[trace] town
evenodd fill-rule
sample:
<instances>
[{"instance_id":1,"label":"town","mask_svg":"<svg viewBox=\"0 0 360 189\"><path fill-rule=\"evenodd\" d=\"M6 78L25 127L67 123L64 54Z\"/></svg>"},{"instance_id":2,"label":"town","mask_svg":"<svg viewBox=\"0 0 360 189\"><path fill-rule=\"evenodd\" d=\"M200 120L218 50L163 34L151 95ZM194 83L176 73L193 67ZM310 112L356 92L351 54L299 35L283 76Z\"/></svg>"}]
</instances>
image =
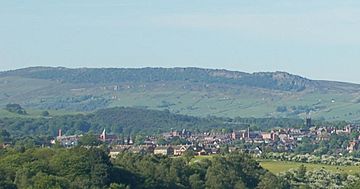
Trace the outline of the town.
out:
<instances>
[{"instance_id":1,"label":"town","mask_svg":"<svg viewBox=\"0 0 360 189\"><path fill-rule=\"evenodd\" d=\"M350 139L344 149L337 149L338 153L346 152L351 153L359 149L359 138L358 134L360 130L360 126L349 124L340 129L332 126L314 126L311 121L311 117L306 119L304 128L289 128L273 129L267 132L255 130L251 130L250 127L244 130L236 130L226 133L214 133L210 132L198 133L194 133L185 129L180 131L174 130L164 133L158 136L145 136L142 141L135 142L131 136L123 137L107 133L105 128L101 134L95 136L99 141L109 146L111 157L116 157L119 153L126 152L145 154L159 154L169 156L182 156L185 152L190 151L195 155L208 155L221 153L225 150L227 152L240 151L252 154L259 157L263 152L265 148L272 152L293 152L296 147L305 140L310 141L311 144L317 144L331 140L331 136L345 135ZM63 136L60 128L58 135L51 143L54 144L58 143L65 147L72 147L78 145L80 138L84 135Z\"/></svg>"}]
</instances>

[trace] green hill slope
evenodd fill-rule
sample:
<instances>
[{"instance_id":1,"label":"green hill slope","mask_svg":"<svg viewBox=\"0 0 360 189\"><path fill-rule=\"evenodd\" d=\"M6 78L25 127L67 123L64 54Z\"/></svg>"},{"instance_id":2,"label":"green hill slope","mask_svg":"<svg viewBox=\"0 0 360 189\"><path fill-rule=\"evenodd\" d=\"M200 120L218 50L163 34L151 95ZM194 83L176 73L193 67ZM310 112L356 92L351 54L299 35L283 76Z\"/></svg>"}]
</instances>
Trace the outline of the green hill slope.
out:
<instances>
[{"instance_id":1,"label":"green hill slope","mask_svg":"<svg viewBox=\"0 0 360 189\"><path fill-rule=\"evenodd\" d=\"M357 120L360 115L360 85L355 84L327 81L316 81L282 72L249 73L220 70L193 68L146 68L136 69L114 68L86 68L76 69L45 67L35 67L9 71L0 73L0 105L4 106L8 103L18 103L29 109L43 109L69 111L92 111L103 108L119 106L142 107L152 109L167 109L172 112L200 116L209 116L207 115L234 117L304 117L308 111L316 118L353 120Z\"/></svg>"}]
</instances>

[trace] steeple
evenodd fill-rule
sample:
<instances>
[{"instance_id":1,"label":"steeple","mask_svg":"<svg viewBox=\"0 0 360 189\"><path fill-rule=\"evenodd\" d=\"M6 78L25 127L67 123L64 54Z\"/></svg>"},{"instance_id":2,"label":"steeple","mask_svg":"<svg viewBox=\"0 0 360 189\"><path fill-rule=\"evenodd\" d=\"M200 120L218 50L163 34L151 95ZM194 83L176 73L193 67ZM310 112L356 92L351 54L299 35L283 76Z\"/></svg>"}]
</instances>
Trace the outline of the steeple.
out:
<instances>
[{"instance_id":1,"label":"steeple","mask_svg":"<svg viewBox=\"0 0 360 189\"><path fill-rule=\"evenodd\" d=\"M104 142L106 141L106 130L105 127L101 135L100 136L100 140Z\"/></svg>"}]
</instances>

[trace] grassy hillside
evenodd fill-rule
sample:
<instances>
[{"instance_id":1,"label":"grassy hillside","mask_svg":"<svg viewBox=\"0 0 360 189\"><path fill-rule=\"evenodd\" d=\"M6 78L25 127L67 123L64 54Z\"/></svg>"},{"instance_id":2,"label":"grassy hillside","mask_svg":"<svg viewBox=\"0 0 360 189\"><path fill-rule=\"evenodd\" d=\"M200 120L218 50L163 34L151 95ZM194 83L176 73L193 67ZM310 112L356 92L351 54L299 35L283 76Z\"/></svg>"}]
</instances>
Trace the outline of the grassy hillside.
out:
<instances>
[{"instance_id":1,"label":"grassy hillside","mask_svg":"<svg viewBox=\"0 0 360 189\"><path fill-rule=\"evenodd\" d=\"M0 73L0 106L4 106L8 103L19 103L27 109L33 109L76 112L89 112L104 108L120 106L140 107L160 110L167 109L172 112L205 117L209 115L232 117L305 117L306 113L310 112L312 117L330 120L358 120L360 116L360 85L326 81L314 81L282 72L268 73L258 73L252 74L222 70L214 70L194 68L176 68L172 69L154 68L132 69L83 69L49 68L40 67L38 68L30 68Z\"/></svg>"}]
</instances>

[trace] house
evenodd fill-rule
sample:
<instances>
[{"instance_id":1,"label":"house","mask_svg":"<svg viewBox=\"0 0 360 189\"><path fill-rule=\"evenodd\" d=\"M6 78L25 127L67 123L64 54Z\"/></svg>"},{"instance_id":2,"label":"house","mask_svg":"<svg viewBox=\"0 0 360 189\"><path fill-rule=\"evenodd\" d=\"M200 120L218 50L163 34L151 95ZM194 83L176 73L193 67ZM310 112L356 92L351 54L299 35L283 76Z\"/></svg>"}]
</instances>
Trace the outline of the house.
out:
<instances>
[{"instance_id":1,"label":"house","mask_svg":"<svg viewBox=\"0 0 360 189\"><path fill-rule=\"evenodd\" d=\"M261 156L263 152L261 148L258 146L257 147L253 149L249 149L249 153L255 157L260 157Z\"/></svg>"},{"instance_id":2,"label":"house","mask_svg":"<svg viewBox=\"0 0 360 189\"><path fill-rule=\"evenodd\" d=\"M177 145L179 146L175 146L173 147L174 151L174 156L180 156L184 154L187 150L191 150L191 146L187 145Z\"/></svg>"},{"instance_id":3,"label":"house","mask_svg":"<svg viewBox=\"0 0 360 189\"><path fill-rule=\"evenodd\" d=\"M154 150L154 154L158 154L167 156L175 154L174 153L174 149L172 147L168 146L157 146Z\"/></svg>"},{"instance_id":4,"label":"house","mask_svg":"<svg viewBox=\"0 0 360 189\"><path fill-rule=\"evenodd\" d=\"M144 148L140 146L134 146L128 149L129 152L138 154L145 155L147 152L146 148Z\"/></svg>"},{"instance_id":5,"label":"house","mask_svg":"<svg viewBox=\"0 0 360 189\"><path fill-rule=\"evenodd\" d=\"M209 153L209 151L203 148L201 149L199 149L194 153L199 156L204 155L208 155Z\"/></svg>"},{"instance_id":6,"label":"house","mask_svg":"<svg viewBox=\"0 0 360 189\"><path fill-rule=\"evenodd\" d=\"M286 141L288 138L289 137L288 134L282 133L283 134L279 134L278 136L281 141Z\"/></svg>"},{"instance_id":7,"label":"house","mask_svg":"<svg viewBox=\"0 0 360 189\"><path fill-rule=\"evenodd\" d=\"M116 135L107 134L105 128L102 133L99 136L99 140L103 142L115 144L117 144L119 139L118 138Z\"/></svg>"},{"instance_id":8,"label":"house","mask_svg":"<svg viewBox=\"0 0 360 189\"><path fill-rule=\"evenodd\" d=\"M272 132L265 132L261 133L261 135L262 139L267 140L275 140L277 136L276 137L276 133Z\"/></svg>"},{"instance_id":9,"label":"house","mask_svg":"<svg viewBox=\"0 0 360 189\"><path fill-rule=\"evenodd\" d=\"M231 135L231 138L234 140L238 140L242 138L242 133L239 131L233 131Z\"/></svg>"},{"instance_id":10,"label":"house","mask_svg":"<svg viewBox=\"0 0 360 189\"><path fill-rule=\"evenodd\" d=\"M117 155L126 151L132 147L129 145L114 145L116 146L112 146L110 149L110 150L109 154L111 158L115 158Z\"/></svg>"},{"instance_id":11,"label":"house","mask_svg":"<svg viewBox=\"0 0 360 189\"><path fill-rule=\"evenodd\" d=\"M330 134L328 133L319 133L321 134L317 135L316 140L321 141L329 141L330 139Z\"/></svg>"},{"instance_id":12,"label":"house","mask_svg":"<svg viewBox=\"0 0 360 189\"><path fill-rule=\"evenodd\" d=\"M181 133L181 136L186 138L191 137L192 133L189 131L185 129L183 129Z\"/></svg>"},{"instance_id":13,"label":"house","mask_svg":"<svg viewBox=\"0 0 360 189\"><path fill-rule=\"evenodd\" d=\"M349 153L351 153L359 148L359 143L356 141L352 141L348 143L350 144L347 146L347 151L348 149Z\"/></svg>"},{"instance_id":14,"label":"house","mask_svg":"<svg viewBox=\"0 0 360 189\"><path fill-rule=\"evenodd\" d=\"M155 147L150 145L142 145L138 146L131 146L133 147L129 148L128 152L129 151L133 153L144 154L153 154L154 152Z\"/></svg>"},{"instance_id":15,"label":"house","mask_svg":"<svg viewBox=\"0 0 360 189\"><path fill-rule=\"evenodd\" d=\"M215 147L211 148L209 149L211 150L209 150L211 154L219 154L220 153L220 149L218 148L213 148Z\"/></svg>"},{"instance_id":16,"label":"house","mask_svg":"<svg viewBox=\"0 0 360 189\"><path fill-rule=\"evenodd\" d=\"M62 131L60 128L58 131L58 135L55 139L51 141L51 144L56 144L57 141L60 145L61 145L65 147L70 147L78 145L78 142L80 138L83 135L76 135L64 136L62 135Z\"/></svg>"},{"instance_id":17,"label":"house","mask_svg":"<svg viewBox=\"0 0 360 189\"><path fill-rule=\"evenodd\" d=\"M157 142L157 141L156 137L151 137L147 136L144 141L143 144L147 145L151 145L152 146L156 144Z\"/></svg>"},{"instance_id":18,"label":"house","mask_svg":"<svg viewBox=\"0 0 360 189\"><path fill-rule=\"evenodd\" d=\"M5 143L0 144L0 149L4 149L11 146L11 143L7 142L9 143L3 142Z\"/></svg>"},{"instance_id":19,"label":"house","mask_svg":"<svg viewBox=\"0 0 360 189\"><path fill-rule=\"evenodd\" d=\"M58 137L57 140L61 145L65 147L69 147L78 145L79 140L82 135L72 135L70 136L66 136Z\"/></svg>"},{"instance_id":20,"label":"house","mask_svg":"<svg viewBox=\"0 0 360 189\"><path fill-rule=\"evenodd\" d=\"M233 131L231 134L231 139L234 140L246 139L247 137L248 139L252 136L250 136L251 134L249 128L248 129L248 130Z\"/></svg>"}]
</instances>

